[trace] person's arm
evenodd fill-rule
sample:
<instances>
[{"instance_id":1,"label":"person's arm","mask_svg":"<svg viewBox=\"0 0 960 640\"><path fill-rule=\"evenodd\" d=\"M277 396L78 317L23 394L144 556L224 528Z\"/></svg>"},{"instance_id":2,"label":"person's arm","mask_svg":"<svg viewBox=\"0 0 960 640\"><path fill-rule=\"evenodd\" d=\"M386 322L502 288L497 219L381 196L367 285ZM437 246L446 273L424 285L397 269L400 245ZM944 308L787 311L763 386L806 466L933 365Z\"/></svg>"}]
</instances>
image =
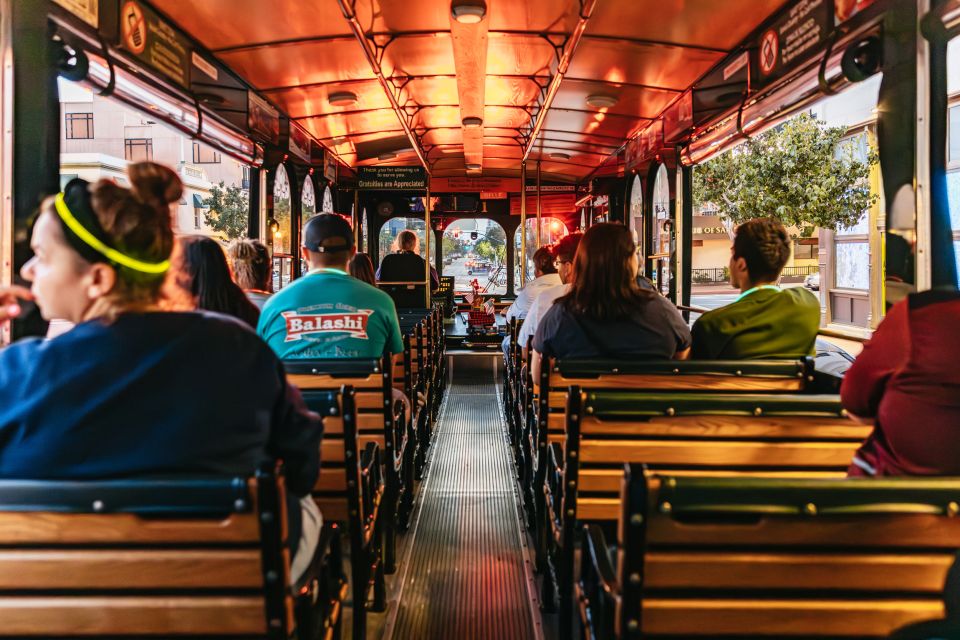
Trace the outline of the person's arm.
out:
<instances>
[{"instance_id":1,"label":"person's arm","mask_svg":"<svg viewBox=\"0 0 960 640\"><path fill-rule=\"evenodd\" d=\"M18 300L32 300L33 297L29 289L22 286L14 285L6 287L0 287L0 323L16 318L21 312L21 308Z\"/></svg>"},{"instance_id":2,"label":"person's arm","mask_svg":"<svg viewBox=\"0 0 960 640\"><path fill-rule=\"evenodd\" d=\"M531 374L535 387L539 384L541 370L542 354L534 348L531 359Z\"/></svg>"},{"instance_id":3,"label":"person's arm","mask_svg":"<svg viewBox=\"0 0 960 640\"><path fill-rule=\"evenodd\" d=\"M661 298L657 301L663 305L666 316L675 338L675 348L674 359L679 360L687 360L690 356L692 339L690 330L682 316L676 307L665 298Z\"/></svg>"},{"instance_id":4,"label":"person's arm","mask_svg":"<svg viewBox=\"0 0 960 640\"><path fill-rule=\"evenodd\" d=\"M431 292L435 291L439 289L440 283L439 276L437 270L431 265L430 269L431 279Z\"/></svg>"},{"instance_id":5,"label":"person's arm","mask_svg":"<svg viewBox=\"0 0 960 640\"><path fill-rule=\"evenodd\" d=\"M908 301L906 300L893 306L886 317L876 330L871 340L865 344L863 350L845 375L841 387L841 398L843 406L849 413L859 417L871 418L876 416L877 410L888 380L893 373L905 363L909 356L910 341L908 315L909 314Z\"/></svg>"},{"instance_id":6,"label":"person's arm","mask_svg":"<svg viewBox=\"0 0 960 640\"><path fill-rule=\"evenodd\" d=\"M674 356L674 360L686 360L690 358L691 350L688 346L688 348L681 350L677 351Z\"/></svg>"},{"instance_id":7,"label":"person's arm","mask_svg":"<svg viewBox=\"0 0 960 640\"><path fill-rule=\"evenodd\" d=\"M273 457L283 460L287 488L293 494L301 497L309 495L317 480L320 468L320 442L322 434L322 425L320 416L308 410L298 389L287 381L282 366L278 365L278 373L280 381L280 392L274 408L272 424L266 450Z\"/></svg>"}]
</instances>

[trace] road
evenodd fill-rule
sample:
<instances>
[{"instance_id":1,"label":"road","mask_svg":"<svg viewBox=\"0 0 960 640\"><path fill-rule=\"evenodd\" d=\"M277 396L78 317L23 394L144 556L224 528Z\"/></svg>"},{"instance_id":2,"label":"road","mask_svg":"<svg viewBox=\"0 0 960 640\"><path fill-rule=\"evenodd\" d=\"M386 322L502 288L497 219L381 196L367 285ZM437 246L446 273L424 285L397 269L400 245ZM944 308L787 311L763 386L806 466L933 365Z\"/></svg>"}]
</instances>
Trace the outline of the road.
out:
<instances>
[{"instance_id":1,"label":"road","mask_svg":"<svg viewBox=\"0 0 960 640\"><path fill-rule=\"evenodd\" d=\"M442 273L446 276L454 276L455 280L454 290L459 292L464 291L468 291L472 288L470 283L475 279L478 280L482 289L487 286L491 275L497 270L495 268L488 272L476 272L472 274L468 273L468 269L465 263L467 259L463 256L454 259L452 263L443 265ZM506 292L506 287L504 283L500 286L490 285L487 292L492 293L502 294ZM500 274L500 279L505 282L505 275L502 270Z\"/></svg>"}]
</instances>

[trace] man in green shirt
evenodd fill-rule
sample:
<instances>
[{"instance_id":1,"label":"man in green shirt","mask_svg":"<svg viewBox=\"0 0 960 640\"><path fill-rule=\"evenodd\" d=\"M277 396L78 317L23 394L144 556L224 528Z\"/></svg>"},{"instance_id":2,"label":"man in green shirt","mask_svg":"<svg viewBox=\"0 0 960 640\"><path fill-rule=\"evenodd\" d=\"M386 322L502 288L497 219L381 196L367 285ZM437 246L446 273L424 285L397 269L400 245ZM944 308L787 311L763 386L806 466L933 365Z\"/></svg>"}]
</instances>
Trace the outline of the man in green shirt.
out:
<instances>
[{"instance_id":1,"label":"man in green shirt","mask_svg":"<svg viewBox=\"0 0 960 640\"><path fill-rule=\"evenodd\" d=\"M780 222L771 218L759 218L745 222L737 228L729 262L730 283L742 292L735 302L704 314L693 324L691 359L790 359L814 355L814 345L819 328L820 304L815 296L801 287L781 289L777 286L780 274L790 255L791 243L789 234Z\"/></svg>"},{"instance_id":2,"label":"man in green shirt","mask_svg":"<svg viewBox=\"0 0 960 640\"><path fill-rule=\"evenodd\" d=\"M395 305L388 294L347 274L347 263L356 252L352 228L343 218L335 214L321 214L309 220L303 229L302 254L310 266L309 272L274 295L264 304L256 331L281 359L326 358L381 358L385 353L402 354L403 346Z\"/></svg>"}]
</instances>

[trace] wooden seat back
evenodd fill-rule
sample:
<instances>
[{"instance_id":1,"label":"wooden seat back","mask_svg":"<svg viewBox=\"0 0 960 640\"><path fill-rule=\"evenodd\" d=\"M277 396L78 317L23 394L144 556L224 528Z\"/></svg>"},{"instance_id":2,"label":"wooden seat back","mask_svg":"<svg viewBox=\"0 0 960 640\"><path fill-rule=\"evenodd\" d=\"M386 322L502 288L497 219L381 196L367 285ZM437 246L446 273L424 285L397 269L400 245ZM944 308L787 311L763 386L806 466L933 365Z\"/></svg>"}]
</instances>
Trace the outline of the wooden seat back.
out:
<instances>
[{"instance_id":1,"label":"wooden seat back","mask_svg":"<svg viewBox=\"0 0 960 640\"><path fill-rule=\"evenodd\" d=\"M960 546L960 478L845 479L841 480L656 476L635 465L626 474L621 498L618 617L624 637L758 636L767 637L886 637L893 630L913 622L944 617L943 582Z\"/></svg>"},{"instance_id":2,"label":"wooden seat back","mask_svg":"<svg viewBox=\"0 0 960 640\"><path fill-rule=\"evenodd\" d=\"M0 637L42 636L64 638L121 635L128 638L164 637L289 638L295 633L293 599L289 583L289 554L286 547L286 514L282 479L267 471L254 478L212 478L173 480L59 481L0 481Z\"/></svg>"},{"instance_id":3,"label":"wooden seat back","mask_svg":"<svg viewBox=\"0 0 960 640\"><path fill-rule=\"evenodd\" d=\"M426 285L425 281L418 281L390 282L382 281L377 283L378 288L390 295L398 309L426 309Z\"/></svg>"}]
</instances>

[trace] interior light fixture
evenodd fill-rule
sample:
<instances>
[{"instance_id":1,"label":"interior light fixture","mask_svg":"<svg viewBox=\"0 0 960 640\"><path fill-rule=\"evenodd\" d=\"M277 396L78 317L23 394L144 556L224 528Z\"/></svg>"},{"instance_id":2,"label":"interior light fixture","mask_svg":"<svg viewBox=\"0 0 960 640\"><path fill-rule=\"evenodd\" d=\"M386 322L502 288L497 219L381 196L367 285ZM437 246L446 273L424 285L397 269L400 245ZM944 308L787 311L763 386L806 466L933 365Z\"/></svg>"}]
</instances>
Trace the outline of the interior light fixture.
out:
<instances>
[{"instance_id":1,"label":"interior light fixture","mask_svg":"<svg viewBox=\"0 0 960 640\"><path fill-rule=\"evenodd\" d=\"M475 163L467 163L466 165L466 169L470 171L478 171L482 169L482 168L481 164Z\"/></svg>"},{"instance_id":2,"label":"interior light fixture","mask_svg":"<svg viewBox=\"0 0 960 640\"><path fill-rule=\"evenodd\" d=\"M397 152L385 152L378 155L378 160L383 161L392 160L397 157Z\"/></svg>"},{"instance_id":3,"label":"interior light fixture","mask_svg":"<svg viewBox=\"0 0 960 640\"><path fill-rule=\"evenodd\" d=\"M590 106L596 108L610 108L617 104L618 97L607 94L592 94L587 96L586 103Z\"/></svg>"},{"instance_id":4,"label":"interior light fixture","mask_svg":"<svg viewBox=\"0 0 960 640\"><path fill-rule=\"evenodd\" d=\"M549 154L549 157L553 159L566 160L570 159L570 154L561 152L554 152Z\"/></svg>"},{"instance_id":5,"label":"interior light fixture","mask_svg":"<svg viewBox=\"0 0 960 640\"><path fill-rule=\"evenodd\" d=\"M454 0L451 4L451 15L453 19L462 24L477 24L483 19L486 13L486 2L483 0Z\"/></svg>"},{"instance_id":6,"label":"interior light fixture","mask_svg":"<svg viewBox=\"0 0 960 640\"><path fill-rule=\"evenodd\" d=\"M347 91L337 92L329 94L328 99L329 104L333 106L350 106L355 104L358 99L355 93Z\"/></svg>"},{"instance_id":7,"label":"interior light fixture","mask_svg":"<svg viewBox=\"0 0 960 640\"><path fill-rule=\"evenodd\" d=\"M330 143L335 146L338 146L346 142L347 138L344 136L338 136L331 139Z\"/></svg>"},{"instance_id":8,"label":"interior light fixture","mask_svg":"<svg viewBox=\"0 0 960 640\"><path fill-rule=\"evenodd\" d=\"M482 126L483 122L482 118L474 116L470 116L472 117L467 117L462 120L462 125L465 127L478 127Z\"/></svg>"}]
</instances>

